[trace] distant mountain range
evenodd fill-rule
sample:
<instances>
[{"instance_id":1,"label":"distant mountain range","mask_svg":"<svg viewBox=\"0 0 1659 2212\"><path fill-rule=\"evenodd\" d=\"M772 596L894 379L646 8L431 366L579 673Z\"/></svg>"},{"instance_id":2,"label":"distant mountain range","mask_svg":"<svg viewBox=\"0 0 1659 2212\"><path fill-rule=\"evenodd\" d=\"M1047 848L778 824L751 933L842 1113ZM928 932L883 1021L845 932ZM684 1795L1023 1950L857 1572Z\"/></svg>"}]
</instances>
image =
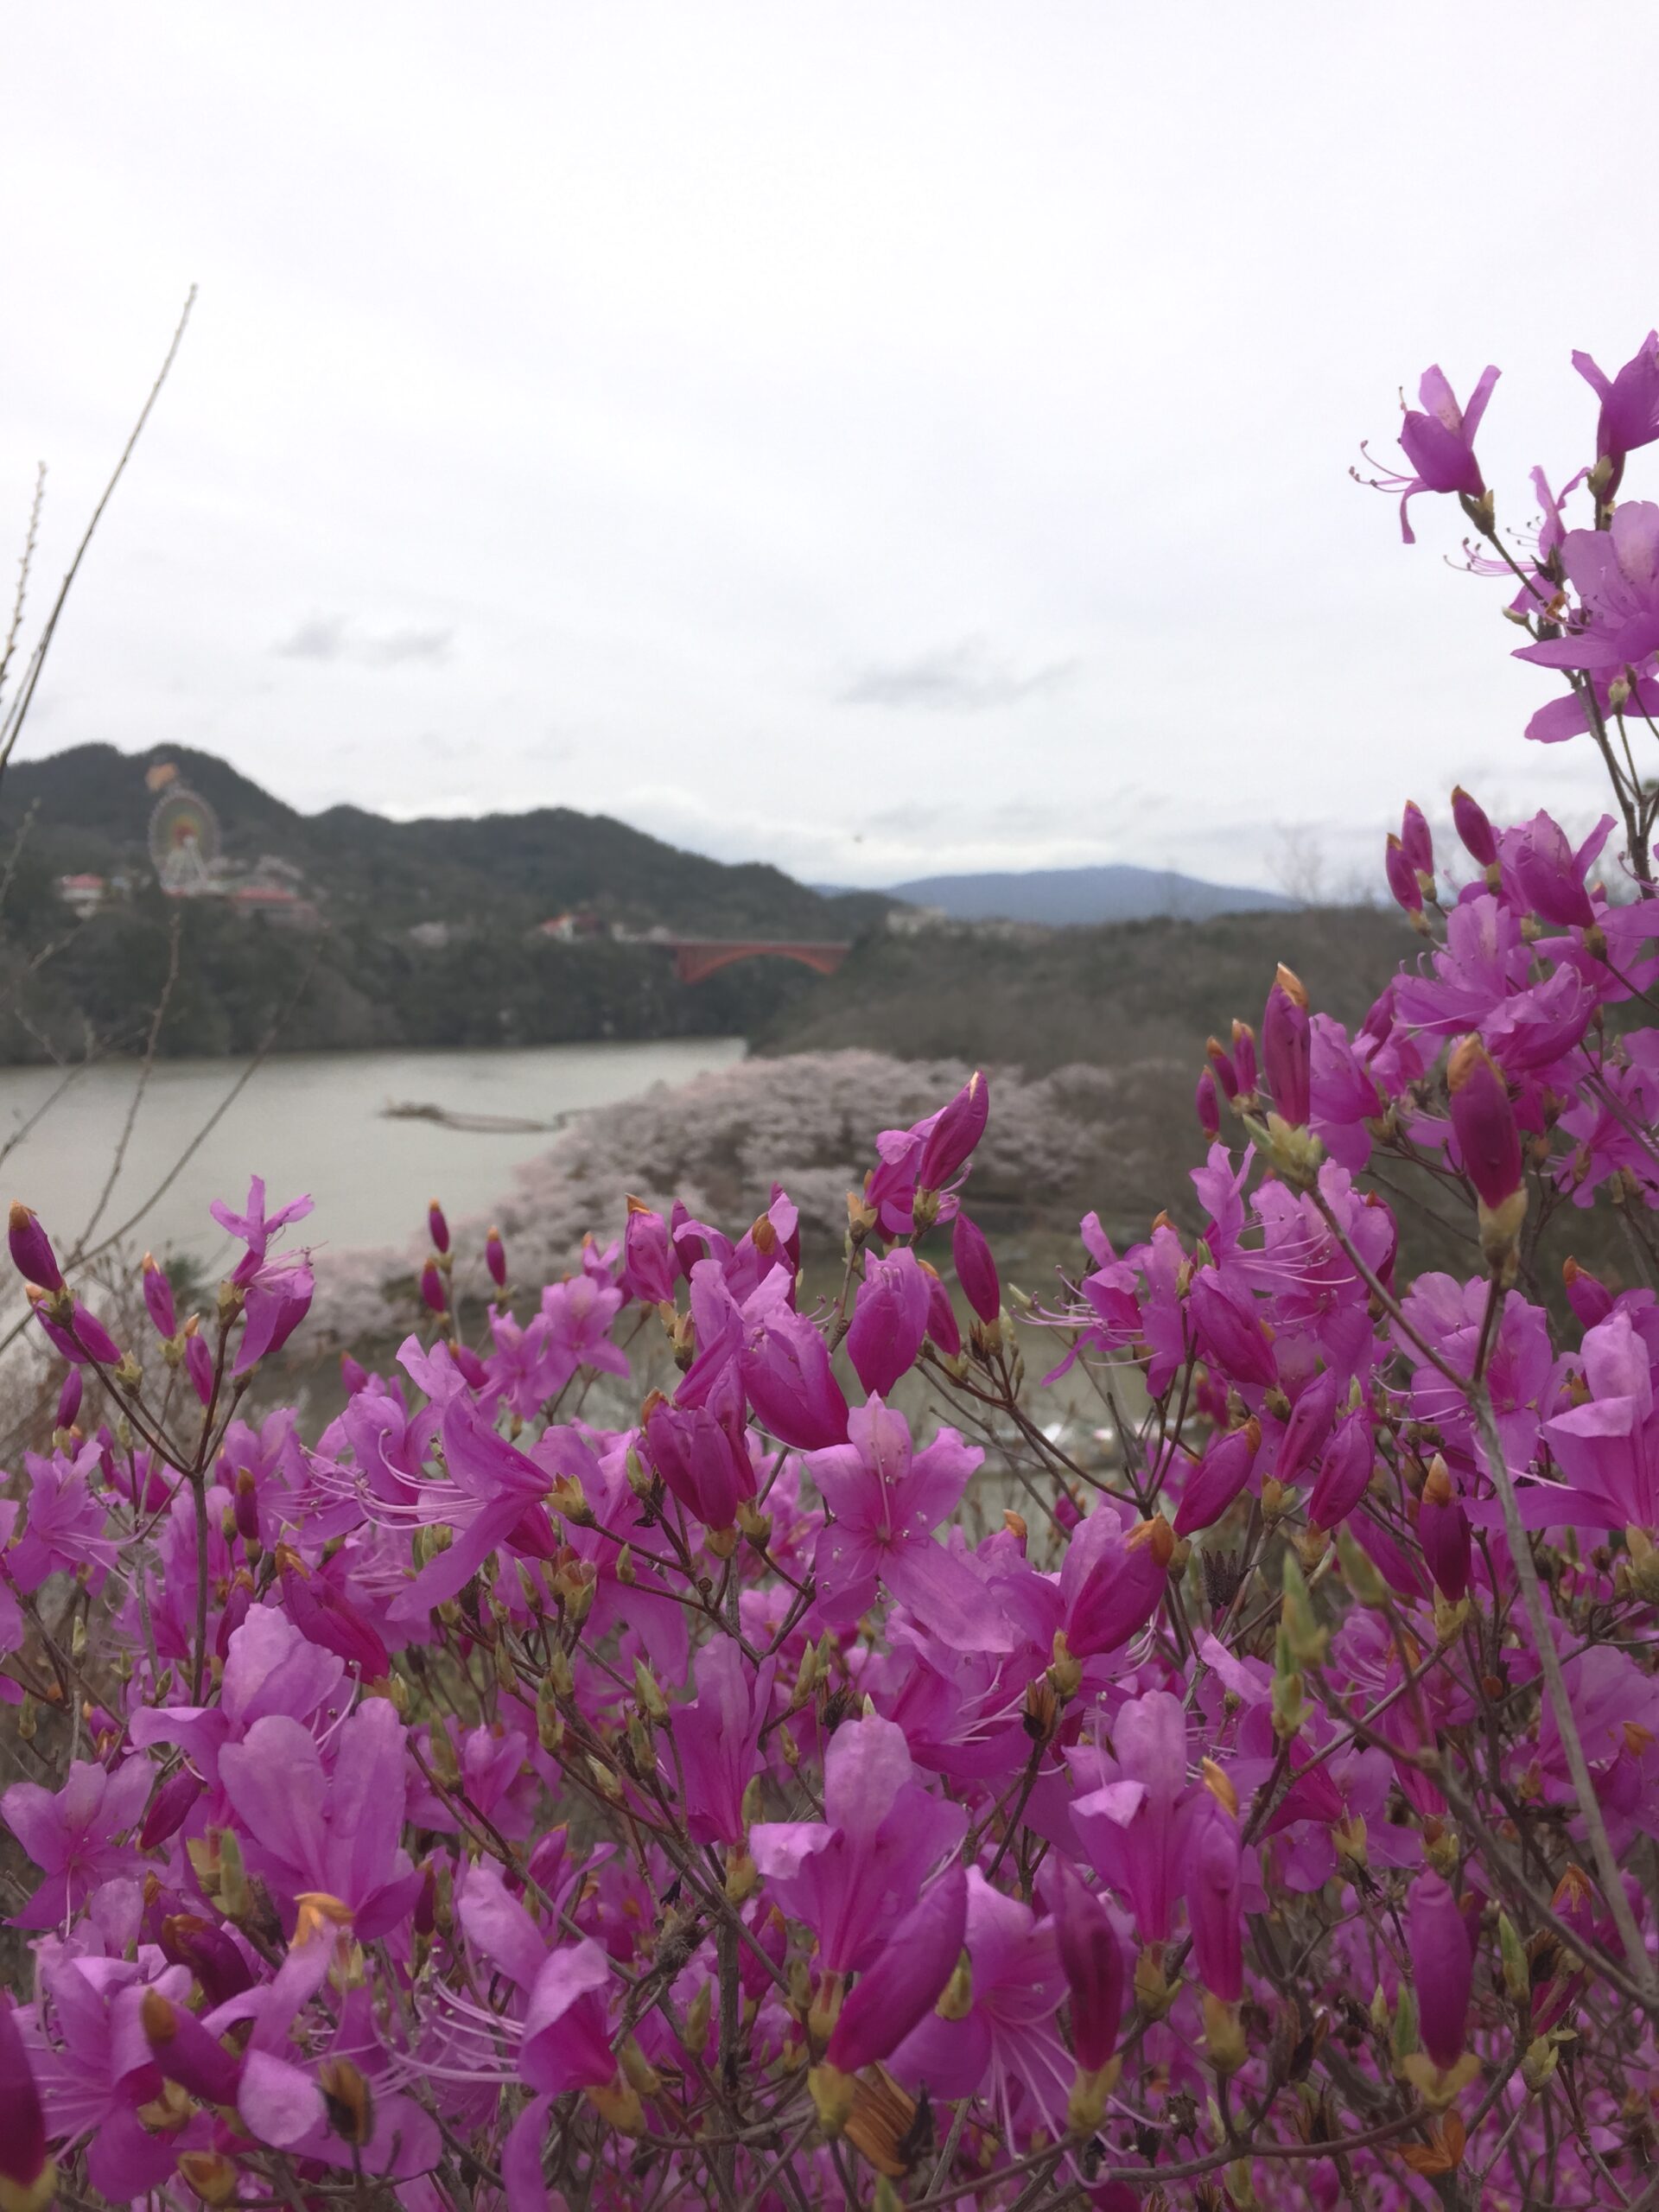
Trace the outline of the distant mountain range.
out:
<instances>
[{"instance_id":1,"label":"distant mountain range","mask_svg":"<svg viewBox=\"0 0 1659 2212\"><path fill-rule=\"evenodd\" d=\"M939 908L955 920L1007 919L1054 926L1090 925L1153 918L1201 919L1224 914L1293 909L1297 903L1277 893L1250 887L1217 884L1173 871L1117 864L1061 869L937 875L893 885L892 896L918 906Z\"/></svg>"}]
</instances>

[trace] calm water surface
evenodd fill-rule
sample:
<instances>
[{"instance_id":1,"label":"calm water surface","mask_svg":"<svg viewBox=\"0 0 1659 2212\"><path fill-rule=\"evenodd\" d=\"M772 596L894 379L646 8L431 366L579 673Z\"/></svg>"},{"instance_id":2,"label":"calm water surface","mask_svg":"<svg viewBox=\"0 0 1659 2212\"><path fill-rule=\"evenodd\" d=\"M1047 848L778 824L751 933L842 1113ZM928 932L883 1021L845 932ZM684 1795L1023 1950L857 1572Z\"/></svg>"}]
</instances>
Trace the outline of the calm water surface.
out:
<instances>
[{"instance_id":1,"label":"calm water surface","mask_svg":"<svg viewBox=\"0 0 1659 2212\"><path fill-rule=\"evenodd\" d=\"M211 1261L225 1241L206 1211L213 1198L244 1198L251 1172L264 1175L273 1204L308 1190L317 1202L306 1236L336 1246L400 1244L423 1226L427 1201L437 1195L454 1217L488 1211L512 1186L513 1167L553 1143L550 1133L482 1134L383 1116L389 1100L432 1103L455 1113L520 1116L542 1121L636 1097L658 1084L677 1084L742 1057L741 1039L701 1039L646 1043L600 1043L489 1052L381 1052L273 1057L261 1067L131 1236L159 1254L170 1249ZM73 1245L99 1202L132 1098L137 1070L130 1062L96 1065L83 1072L26 1135L12 1143L61 1079L52 1069L0 1069L0 1145L12 1144L0 1166L0 1196L33 1205L63 1245ZM219 1059L156 1064L98 1235L120 1226L150 1198L238 1078L239 1063Z\"/></svg>"}]
</instances>

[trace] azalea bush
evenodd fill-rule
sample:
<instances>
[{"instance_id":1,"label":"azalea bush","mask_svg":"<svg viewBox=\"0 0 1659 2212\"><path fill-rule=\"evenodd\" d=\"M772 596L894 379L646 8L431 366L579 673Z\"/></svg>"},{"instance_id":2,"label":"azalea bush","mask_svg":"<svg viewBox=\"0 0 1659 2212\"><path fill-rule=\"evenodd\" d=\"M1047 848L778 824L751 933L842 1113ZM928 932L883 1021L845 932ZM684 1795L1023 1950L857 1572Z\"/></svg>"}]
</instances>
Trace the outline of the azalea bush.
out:
<instances>
[{"instance_id":1,"label":"azalea bush","mask_svg":"<svg viewBox=\"0 0 1659 2212\"><path fill-rule=\"evenodd\" d=\"M346 1360L344 1410L313 1436L290 1408L245 1418L310 1314L306 1200L214 1206L243 1256L200 1313L146 1267L143 1341L114 1336L25 1204L12 1209L10 1249L60 1383L54 1433L0 1509L0 1685L22 1776L3 1792L29 1981L0 2015L0 2212L96 2203L816 2212L832 2207L1654 2207L1656 2140L1659 1253L1659 918L1649 849L1659 788L1637 764L1659 710L1659 505L1619 498L1628 455L1659 439L1659 339L1612 378L1580 361L1599 403L1594 453L1526 537L1503 528L1473 447L1494 371L1463 410L1438 369L1402 424L1402 504L1437 493L1461 506L1473 571L1502 579L1520 654L1555 676L1530 734L1596 748L1617 810L1577 844L1547 813L1506 829L1453 792L1460 889L1409 805L1384 868L1422 945L1351 1035L1282 970L1198 1076L1197 1235L1161 1216L1122 1251L1089 1215L1076 1268L1036 1300L1005 1291L976 1211L1000 1140L990 1085L976 1073L881 1134L844 1195L841 1261L814 1280L786 1175L747 1228L672 1198L673 1160L649 1160L568 1273L543 1284L528 1219L464 1252L434 1207L417 1331L383 1375ZM1031 1383L1060 1370L1095 1389L1112 1455L1072 1456L1031 1412ZM1390 1192L1407 1175L1460 1236L1462 1270L1406 1275ZM1545 1231L1596 1208L1617 1221L1626 1265L1540 1280ZM768 1137L782 1168L801 1161L786 1119Z\"/></svg>"}]
</instances>

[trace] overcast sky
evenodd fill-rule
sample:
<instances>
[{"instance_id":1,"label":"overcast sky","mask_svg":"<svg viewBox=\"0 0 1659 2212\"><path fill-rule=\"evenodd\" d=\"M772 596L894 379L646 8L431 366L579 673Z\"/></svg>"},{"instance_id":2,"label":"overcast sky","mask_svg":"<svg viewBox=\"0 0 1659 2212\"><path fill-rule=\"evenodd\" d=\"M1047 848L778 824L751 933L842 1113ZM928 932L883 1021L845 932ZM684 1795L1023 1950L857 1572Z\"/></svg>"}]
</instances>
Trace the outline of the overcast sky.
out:
<instances>
[{"instance_id":1,"label":"overcast sky","mask_svg":"<svg viewBox=\"0 0 1659 2212\"><path fill-rule=\"evenodd\" d=\"M1448 571L1454 516L1423 501L1416 551L1402 550L1392 505L1347 479L1362 435L1391 452L1399 388L1438 359L1463 393L1490 358L1505 368L1481 443L1503 505L1520 518L1532 461L1569 474L1594 434L1574 345L1616 365L1659 315L1653 194L1639 182L1643 123L1620 92L1655 82L1659 20L1644 0L1575 19L1527 0L1376 7L938 0L305 4L3 1L6 340L0 368L0 544L21 538L36 456L51 463L37 601L56 576L152 375L189 282L201 293L179 365L76 590L22 751L175 742L210 748L308 810L346 799L393 813L472 813L556 803L607 812L720 858L770 858L811 880L880 883L942 870L1123 860L1270 882L1285 828L1303 825L1345 879L1412 794L1437 813L1459 777L1497 804L1583 813L1597 788L1581 747L1527 748L1519 732L1550 679L1510 662L1496 590Z\"/></svg>"}]
</instances>

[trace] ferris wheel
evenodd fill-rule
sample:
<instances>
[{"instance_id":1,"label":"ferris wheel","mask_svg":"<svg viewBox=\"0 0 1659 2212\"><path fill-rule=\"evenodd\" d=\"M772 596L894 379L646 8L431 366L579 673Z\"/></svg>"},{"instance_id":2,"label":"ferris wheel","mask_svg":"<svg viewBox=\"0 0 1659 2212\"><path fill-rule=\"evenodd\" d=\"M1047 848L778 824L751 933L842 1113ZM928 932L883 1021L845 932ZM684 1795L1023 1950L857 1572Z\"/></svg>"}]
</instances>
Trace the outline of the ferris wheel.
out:
<instances>
[{"instance_id":1,"label":"ferris wheel","mask_svg":"<svg viewBox=\"0 0 1659 2212\"><path fill-rule=\"evenodd\" d=\"M220 832L216 816L208 802L184 786L175 785L165 790L150 816L148 848L162 891L171 897L200 896L217 887L214 872L220 851Z\"/></svg>"}]
</instances>

